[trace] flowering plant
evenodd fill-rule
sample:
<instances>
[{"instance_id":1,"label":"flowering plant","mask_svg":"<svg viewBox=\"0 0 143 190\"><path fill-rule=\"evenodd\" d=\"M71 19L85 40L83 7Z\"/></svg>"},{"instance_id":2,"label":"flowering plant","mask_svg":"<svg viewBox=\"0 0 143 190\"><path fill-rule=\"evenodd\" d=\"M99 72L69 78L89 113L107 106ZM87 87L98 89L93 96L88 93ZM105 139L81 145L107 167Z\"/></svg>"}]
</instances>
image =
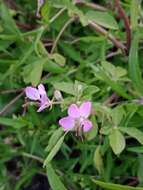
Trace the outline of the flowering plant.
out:
<instances>
[{"instance_id":1,"label":"flowering plant","mask_svg":"<svg viewBox=\"0 0 143 190\"><path fill-rule=\"evenodd\" d=\"M19 0L0 0L0 190L71 190L111 189L116 190L143 190L143 146L143 90L142 47L142 29L143 23L142 4L141 0L116 0L112 1L106 0L97 1L91 0L37 0L33 1Z\"/></svg>"}]
</instances>

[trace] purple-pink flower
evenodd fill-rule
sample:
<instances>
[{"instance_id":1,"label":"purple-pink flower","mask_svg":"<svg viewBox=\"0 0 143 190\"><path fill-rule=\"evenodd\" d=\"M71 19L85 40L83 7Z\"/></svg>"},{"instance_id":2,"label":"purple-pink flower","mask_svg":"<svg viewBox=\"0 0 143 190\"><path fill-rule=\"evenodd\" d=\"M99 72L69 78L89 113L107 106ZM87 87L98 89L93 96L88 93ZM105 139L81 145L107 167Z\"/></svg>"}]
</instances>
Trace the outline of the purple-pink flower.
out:
<instances>
[{"instance_id":1,"label":"purple-pink flower","mask_svg":"<svg viewBox=\"0 0 143 190\"><path fill-rule=\"evenodd\" d=\"M33 87L30 86L25 88L25 92L27 97L31 100L36 101L38 102L39 108L37 111L37 112L41 112L42 111L46 108L50 106L51 106L51 105L50 101L46 93L45 88L43 84L39 84L37 88Z\"/></svg>"},{"instance_id":2,"label":"purple-pink flower","mask_svg":"<svg viewBox=\"0 0 143 190\"><path fill-rule=\"evenodd\" d=\"M88 132L92 127L93 126L91 121L89 120L88 119L89 115L90 117L92 107L92 103L89 101L82 103L79 107L75 104L71 104L68 109L68 115L67 117L63 117L63 118L59 120L59 125L64 129L62 130L67 131L74 130L78 132L79 131Z\"/></svg>"}]
</instances>

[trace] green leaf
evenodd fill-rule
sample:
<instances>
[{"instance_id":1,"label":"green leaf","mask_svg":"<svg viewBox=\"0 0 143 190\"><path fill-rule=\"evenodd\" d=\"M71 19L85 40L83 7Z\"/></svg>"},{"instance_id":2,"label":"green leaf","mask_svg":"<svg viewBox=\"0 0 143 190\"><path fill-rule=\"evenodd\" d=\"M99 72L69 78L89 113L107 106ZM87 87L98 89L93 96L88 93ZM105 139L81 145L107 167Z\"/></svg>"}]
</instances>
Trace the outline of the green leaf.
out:
<instances>
[{"instance_id":1,"label":"green leaf","mask_svg":"<svg viewBox=\"0 0 143 190\"><path fill-rule=\"evenodd\" d=\"M133 30L136 30L138 25L138 21L139 7L139 1L137 0L132 0L130 5L131 19L131 26Z\"/></svg>"},{"instance_id":2,"label":"green leaf","mask_svg":"<svg viewBox=\"0 0 143 190\"><path fill-rule=\"evenodd\" d=\"M89 140L89 141L94 139L97 135L98 131L98 127L97 122L95 116L91 116L91 120L93 124L93 126L91 130L85 134L86 139Z\"/></svg>"},{"instance_id":3,"label":"green leaf","mask_svg":"<svg viewBox=\"0 0 143 190\"><path fill-rule=\"evenodd\" d=\"M52 59L54 59L55 62L61 66L64 66L66 62L66 61L65 57L60 54L56 53L55 53L51 55L50 55Z\"/></svg>"},{"instance_id":4,"label":"green leaf","mask_svg":"<svg viewBox=\"0 0 143 190\"><path fill-rule=\"evenodd\" d=\"M142 186L143 184L143 155L140 154L138 157L138 171L137 176L139 180L139 182Z\"/></svg>"},{"instance_id":5,"label":"green leaf","mask_svg":"<svg viewBox=\"0 0 143 190\"><path fill-rule=\"evenodd\" d=\"M41 43L41 39L45 29L45 27L40 27L34 42L34 47L35 51L39 58L40 57L42 56L40 55L46 55L47 57L47 53L45 48L42 42Z\"/></svg>"},{"instance_id":6,"label":"green leaf","mask_svg":"<svg viewBox=\"0 0 143 190\"><path fill-rule=\"evenodd\" d=\"M100 175L103 174L104 169L103 164L103 160L101 154L101 147L102 146L98 145L95 151L94 156L94 160L93 158L94 164Z\"/></svg>"},{"instance_id":7,"label":"green leaf","mask_svg":"<svg viewBox=\"0 0 143 190\"><path fill-rule=\"evenodd\" d=\"M49 18L50 10L50 6L48 0L46 0L42 6L40 12L41 12L42 20L43 22L47 24L48 22L49 24Z\"/></svg>"},{"instance_id":8,"label":"green leaf","mask_svg":"<svg viewBox=\"0 0 143 190\"><path fill-rule=\"evenodd\" d=\"M41 79L43 68L44 63L42 61L40 62L41 61L37 61L33 64L33 68L30 74L30 82L31 82L33 86L37 86L39 83Z\"/></svg>"},{"instance_id":9,"label":"green leaf","mask_svg":"<svg viewBox=\"0 0 143 190\"><path fill-rule=\"evenodd\" d=\"M132 99L130 95L128 94L127 94L125 86L122 85L122 84L109 80L111 79L106 78L107 81L105 82L110 86L111 86L112 89L116 92L118 92L116 93L123 97L130 100L131 99Z\"/></svg>"},{"instance_id":10,"label":"green leaf","mask_svg":"<svg viewBox=\"0 0 143 190\"><path fill-rule=\"evenodd\" d=\"M40 82L41 78L43 69L44 71L48 71L52 73L60 73L64 71L65 70L58 65L52 61L47 58L38 58L37 60L36 58L36 62L34 58L34 60L30 65L30 63L25 66L24 68L23 75L22 73L25 83L33 83L31 84L35 86Z\"/></svg>"},{"instance_id":11,"label":"green leaf","mask_svg":"<svg viewBox=\"0 0 143 190\"><path fill-rule=\"evenodd\" d=\"M136 147L131 147L127 148L127 151L138 153L143 153L143 146L138 146Z\"/></svg>"},{"instance_id":12,"label":"green leaf","mask_svg":"<svg viewBox=\"0 0 143 190\"><path fill-rule=\"evenodd\" d=\"M47 174L48 180L52 189L53 190L67 190L67 188L65 188L64 184L63 184L58 176L55 172L51 164L48 164L46 167Z\"/></svg>"},{"instance_id":13,"label":"green leaf","mask_svg":"<svg viewBox=\"0 0 143 190\"><path fill-rule=\"evenodd\" d=\"M126 75L127 75L127 70L121 67L117 66L115 66L109 62L105 61L102 61L102 65L105 70L105 71L110 78L114 81L118 81L123 77Z\"/></svg>"},{"instance_id":14,"label":"green leaf","mask_svg":"<svg viewBox=\"0 0 143 190\"><path fill-rule=\"evenodd\" d=\"M139 92L143 94L143 90L142 85L143 87L143 82L141 74L141 70L139 64L138 49L139 41L139 37L138 33L134 33L132 42L129 56L129 75L132 80L133 85L135 89Z\"/></svg>"},{"instance_id":15,"label":"green leaf","mask_svg":"<svg viewBox=\"0 0 143 190\"><path fill-rule=\"evenodd\" d=\"M124 133L125 133L134 138L140 143L143 145L143 132L136 128L132 127L120 127L119 129Z\"/></svg>"},{"instance_id":16,"label":"green leaf","mask_svg":"<svg viewBox=\"0 0 143 190\"><path fill-rule=\"evenodd\" d=\"M113 16L106 12L94 11L88 11L86 14L86 16L88 20L93 20L91 21L95 22L100 25L107 28L114 29L116 29L114 30L118 29L118 25L116 21Z\"/></svg>"},{"instance_id":17,"label":"green leaf","mask_svg":"<svg viewBox=\"0 0 143 190\"><path fill-rule=\"evenodd\" d=\"M52 150L52 149L55 145L56 143L59 139L63 133L63 132L62 128L60 128L56 130L50 138L48 144L48 145L45 150L48 152Z\"/></svg>"},{"instance_id":18,"label":"green leaf","mask_svg":"<svg viewBox=\"0 0 143 190\"><path fill-rule=\"evenodd\" d=\"M48 164L50 164L48 163L52 160L59 150L60 149L65 137L65 133L55 144L53 148L48 155L44 162L44 166L46 166Z\"/></svg>"},{"instance_id":19,"label":"green leaf","mask_svg":"<svg viewBox=\"0 0 143 190\"><path fill-rule=\"evenodd\" d=\"M93 70L93 72L95 76L96 77L100 80L104 81L107 85L108 85L118 94L123 97L128 99L132 99L132 97L126 92L126 88L124 87L122 83L118 83L115 81L113 81L111 77L109 77L105 71L105 69L103 67L99 66L90 65Z\"/></svg>"},{"instance_id":20,"label":"green leaf","mask_svg":"<svg viewBox=\"0 0 143 190\"><path fill-rule=\"evenodd\" d=\"M32 178L38 171L34 168L30 168L30 171L27 172L23 170L23 171L20 178L16 184L15 183L15 187L14 190L20 190L22 188L22 184L23 185L27 182L28 182L29 179L33 179Z\"/></svg>"},{"instance_id":21,"label":"green leaf","mask_svg":"<svg viewBox=\"0 0 143 190\"><path fill-rule=\"evenodd\" d=\"M20 57L18 65L20 66L24 65L26 61L30 58L32 53L33 53L34 49L34 45L32 42L31 46L28 42L27 46L29 47L23 48L22 47L23 53L22 57Z\"/></svg>"},{"instance_id":22,"label":"green leaf","mask_svg":"<svg viewBox=\"0 0 143 190\"><path fill-rule=\"evenodd\" d=\"M44 71L48 71L55 74L58 73L63 73L66 71L64 70L66 69L62 68L53 61L52 61L49 59L48 58L46 63L45 61L44 67Z\"/></svg>"},{"instance_id":23,"label":"green leaf","mask_svg":"<svg viewBox=\"0 0 143 190\"><path fill-rule=\"evenodd\" d=\"M0 124L3 125L4 125L16 128L17 129L21 128L22 127L26 126L26 124L23 120L17 119L13 119L4 117L0 117Z\"/></svg>"},{"instance_id":24,"label":"green leaf","mask_svg":"<svg viewBox=\"0 0 143 190\"><path fill-rule=\"evenodd\" d=\"M0 2L0 16L2 20L3 24L3 28L5 29L5 33L15 34L18 35L19 38L21 38L21 34L17 26L16 25L16 24L10 14L10 12L6 5L4 4L6 3Z\"/></svg>"},{"instance_id":25,"label":"green leaf","mask_svg":"<svg viewBox=\"0 0 143 190\"><path fill-rule=\"evenodd\" d=\"M76 41L75 39L75 43L80 41L83 42L89 43L94 42L101 42L105 41L105 37L100 36L96 37L98 36L82 36L84 37L79 37Z\"/></svg>"},{"instance_id":26,"label":"green leaf","mask_svg":"<svg viewBox=\"0 0 143 190\"><path fill-rule=\"evenodd\" d=\"M74 61L81 63L85 63L85 60L83 59L82 58L79 51L75 51L77 50L71 45L65 43L61 43L60 46L63 50L63 51L66 55L67 56L70 58Z\"/></svg>"},{"instance_id":27,"label":"green leaf","mask_svg":"<svg viewBox=\"0 0 143 190\"><path fill-rule=\"evenodd\" d=\"M76 96L75 95L75 91L74 84L73 83L63 82L55 82L57 83L53 83L54 88L61 91L66 93L69 94Z\"/></svg>"},{"instance_id":28,"label":"green leaf","mask_svg":"<svg viewBox=\"0 0 143 190\"><path fill-rule=\"evenodd\" d=\"M111 111L112 119L113 122L115 126L118 126L123 118L123 117L125 114L125 112L122 106L118 106Z\"/></svg>"},{"instance_id":29,"label":"green leaf","mask_svg":"<svg viewBox=\"0 0 143 190\"><path fill-rule=\"evenodd\" d=\"M119 154L124 150L125 146L126 142L125 144L125 139L121 132L120 132L118 128L113 128L111 132L110 131L109 139L110 145L114 153L117 155Z\"/></svg>"},{"instance_id":30,"label":"green leaf","mask_svg":"<svg viewBox=\"0 0 143 190\"><path fill-rule=\"evenodd\" d=\"M93 182L101 187L105 189L112 190L143 190L143 188L141 187L130 187L132 186L121 185L117 184L109 183L104 182L92 179Z\"/></svg>"},{"instance_id":31,"label":"green leaf","mask_svg":"<svg viewBox=\"0 0 143 190\"><path fill-rule=\"evenodd\" d=\"M43 66L46 61L46 59L41 59L43 58L39 59L38 59L31 64L26 65L24 68L23 72L23 76L25 83L32 83L33 86L37 86L39 83L41 79L43 68Z\"/></svg>"},{"instance_id":32,"label":"green leaf","mask_svg":"<svg viewBox=\"0 0 143 190\"><path fill-rule=\"evenodd\" d=\"M67 8L68 9L68 13L70 17L75 17L73 16L77 15L82 25L85 26L88 24L88 21L86 17L82 11L69 0L62 0L62 1Z\"/></svg>"},{"instance_id":33,"label":"green leaf","mask_svg":"<svg viewBox=\"0 0 143 190\"><path fill-rule=\"evenodd\" d=\"M111 126L105 126L100 129L100 133L104 135L109 135L112 129Z\"/></svg>"}]
</instances>

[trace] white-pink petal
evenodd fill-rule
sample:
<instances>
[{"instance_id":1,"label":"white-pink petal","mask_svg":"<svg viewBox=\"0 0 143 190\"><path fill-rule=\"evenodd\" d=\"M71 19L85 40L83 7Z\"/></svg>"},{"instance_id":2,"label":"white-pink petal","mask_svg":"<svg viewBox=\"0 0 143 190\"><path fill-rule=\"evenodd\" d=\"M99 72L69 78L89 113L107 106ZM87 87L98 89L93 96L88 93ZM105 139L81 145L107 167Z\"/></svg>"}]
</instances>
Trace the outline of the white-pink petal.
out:
<instances>
[{"instance_id":1,"label":"white-pink petal","mask_svg":"<svg viewBox=\"0 0 143 190\"><path fill-rule=\"evenodd\" d=\"M38 110L37 111L37 112L41 112L42 111L50 106L50 102L46 94L42 95L41 94L40 102L40 106Z\"/></svg>"},{"instance_id":2,"label":"white-pink petal","mask_svg":"<svg viewBox=\"0 0 143 190\"><path fill-rule=\"evenodd\" d=\"M63 129L65 131L69 131L73 129L74 127L74 119L68 116L66 117L65 117L59 120L59 124Z\"/></svg>"},{"instance_id":3,"label":"white-pink petal","mask_svg":"<svg viewBox=\"0 0 143 190\"><path fill-rule=\"evenodd\" d=\"M42 104L37 111L37 112L41 112L42 111L48 107L49 107L49 104Z\"/></svg>"},{"instance_id":4,"label":"white-pink petal","mask_svg":"<svg viewBox=\"0 0 143 190\"><path fill-rule=\"evenodd\" d=\"M92 122L89 120L84 120L82 124L83 126L83 130L84 132L88 132L90 129L91 131L91 129L93 126Z\"/></svg>"},{"instance_id":5,"label":"white-pink petal","mask_svg":"<svg viewBox=\"0 0 143 190\"><path fill-rule=\"evenodd\" d=\"M41 104L50 103L50 101L46 94L45 95L41 95L41 96L40 100Z\"/></svg>"},{"instance_id":6,"label":"white-pink petal","mask_svg":"<svg viewBox=\"0 0 143 190\"><path fill-rule=\"evenodd\" d=\"M85 118L88 118L91 113L92 105L93 104L89 101L82 103L79 109L80 109L80 115Z\"/></svg>"},{"instance_id":7,"label":"white-pink petal","mask_svg":"<svg viewBox=\"0 0 143 190\"><path fill-rule=\"evenodd\" d=\"M79 118L80 116L80 111L76 104L71 104L68 109L68 115L73 118Z\"/></svg>"},{"instance_id":8,"label":"white-pink petal","mask_svg":"<svg viewBox=\"0 0 143 190\"><path fill-rule=\"evenodd\" d=\"M40 99L40 95L38 90L36 88L32 87L26 87L25 90L26 95L29 99L34 100L35 100L35 101Z\"/></svg>"},{"instance_id":9,"label":"white-pink petal","mask_svg":"<svg viewBox=\"0 0 143 190\"><path fill-rule=\"evenodd\" d=\"M38 85L38 90L40 95L46 95L46 93L45 88L43 84L39 84L41 85Z\"/></svg>"}]
</instances>

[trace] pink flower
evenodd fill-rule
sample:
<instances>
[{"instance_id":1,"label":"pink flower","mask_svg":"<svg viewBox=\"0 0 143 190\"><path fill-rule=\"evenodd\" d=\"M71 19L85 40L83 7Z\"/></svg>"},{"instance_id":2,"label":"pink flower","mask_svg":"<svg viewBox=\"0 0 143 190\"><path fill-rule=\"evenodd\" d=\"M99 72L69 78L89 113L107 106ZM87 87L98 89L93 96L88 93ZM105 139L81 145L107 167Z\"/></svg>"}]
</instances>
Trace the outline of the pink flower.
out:
<instances>
[{"instance_id":1,"label":"pink flower","mask_svg":"<svg viewBox=\"0 0 143 190\"><path fill-rule=\"evenodd\" d=\"M39 84L41 85L38 85L38 88L32 87L26 87L25 90L26 96L30 99L36 101L38 101L39 107L40 108L36 111L39 112L43 111L43 110L51 105L50 102L49 98L48 98L43 84Z\"/></svg>"},{"instance_id":2,"label":"pink flower","mask_svg":"<svg viewBox=\"0 0 143 190\"><path fill-rule=\"evenodd\" d=\"M82 103L79 108L76 104L71 104L68 109L68 116L63 118L59 120L59 124L63 129L65 131L76 130L78 132L82 132L80 131L87 132L93 127L91 126L93 126L91 121L87 119L91 113L92 103L88 101L83 103Z\"/></svg>"}]
</instances>

